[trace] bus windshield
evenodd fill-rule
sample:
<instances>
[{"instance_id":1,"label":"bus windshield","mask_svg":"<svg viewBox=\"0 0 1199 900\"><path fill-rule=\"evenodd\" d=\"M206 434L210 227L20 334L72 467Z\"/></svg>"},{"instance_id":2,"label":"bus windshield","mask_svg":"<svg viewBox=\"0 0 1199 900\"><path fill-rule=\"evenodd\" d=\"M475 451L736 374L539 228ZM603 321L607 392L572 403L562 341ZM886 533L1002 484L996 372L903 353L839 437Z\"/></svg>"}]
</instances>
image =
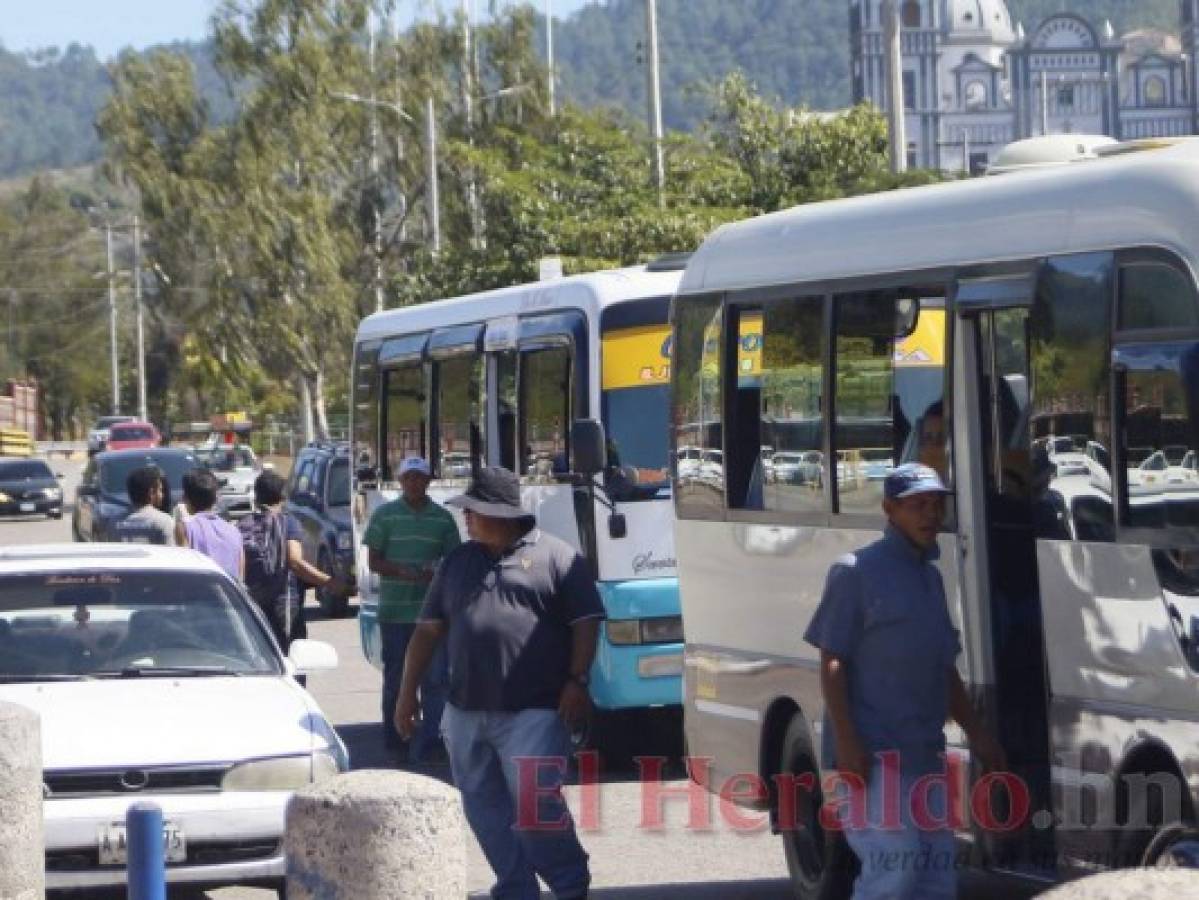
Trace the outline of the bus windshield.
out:
<instances>
[{"instance_id":1,"label":"bus windshield","mask_svg":"<svg viewBox=\"0 0 1199 900\"><path fill-rule=\"evenodd\" d=\"M609 466L605 476L605 486L614 499L627 502L669 497L668 432L666 426L669 410L669 378L670 330L666 323L607 330L603 335L602 416L608 442Z\"/></svg>"}]
</instances>

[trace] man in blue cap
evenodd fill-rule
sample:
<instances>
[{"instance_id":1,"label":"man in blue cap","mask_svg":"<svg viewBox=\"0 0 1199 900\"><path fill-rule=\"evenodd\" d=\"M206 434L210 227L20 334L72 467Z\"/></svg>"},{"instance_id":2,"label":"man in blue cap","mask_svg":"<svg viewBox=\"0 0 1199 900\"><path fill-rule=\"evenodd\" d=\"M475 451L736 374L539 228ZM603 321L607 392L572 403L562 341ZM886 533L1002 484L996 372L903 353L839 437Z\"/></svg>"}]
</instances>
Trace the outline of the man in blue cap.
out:
<instances>
[{"instance_id":1,"label":"man in blue cap","mask_svg":"<svg viewBox=\"0 0 1199 900\"><path fill-rule=\"evenodd\" d=\"M1003 753L975 712L954 664L961 647L947 608L942 578L934 563L938 554L936 539L944 517L947 490L937 472L926 464L908 463L895 468L885 479L883 507L888 523L883 538L838 560L830 569L820 604L805 634L805 640L820 650L821 678L826 710L823 734L825 767L840 770L850 791L865 791L866 822L851 820L859 803L842 802L838 810L849 844L862 864L853 892L855 900L956 897L953 833L947 826L945 781L935 784L930 792L911 790L919 778L944 771L944 723L951 717L965 730L972 752L989 771L1004 768Z\"/></svg>"}]
</instances>

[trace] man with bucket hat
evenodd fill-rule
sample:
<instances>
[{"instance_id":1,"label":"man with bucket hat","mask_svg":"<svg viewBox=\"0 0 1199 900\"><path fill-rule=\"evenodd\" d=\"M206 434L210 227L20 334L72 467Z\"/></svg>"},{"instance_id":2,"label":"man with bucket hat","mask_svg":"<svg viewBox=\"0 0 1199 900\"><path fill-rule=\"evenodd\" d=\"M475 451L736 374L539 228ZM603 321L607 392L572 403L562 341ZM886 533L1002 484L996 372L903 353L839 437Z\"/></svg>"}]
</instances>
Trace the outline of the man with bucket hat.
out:
<instances>
[{"instance_id":1,"label":"man with bucket hat","mask_svg":"<svg viewBox=\"0 0 1199 900\"><path fill-rule=\"evenodd\" d=\"M440 641L447 640L450 666L450 691L442 722L454 781L462 794L466 817L498 879L491 895L498 900L537 900L539 875L560 900L586 897L590 880L588 861L560 792L570 750L569 728L589 713L588 676L604 609L587 563L565 542L536 528L534 517L521 506L519 481L511 471L491 467L478 470L465 494L446 502L463 510L470 539L445 559L431 583L406 659L395 723L402 735L416 730L416 688Z\"/></svg>"},{"instance_id":2,"label":"man with bucket hat","mask_svg":"<svg viewBox=\"0 0 1199 900\"><path fill-rule=\"evenodd\" d=\"M432 469L422 457L406 457L397 468L402 496L375 509L364 535L371 571L380 576L381 587L378 617L383 666L382 721L385 747L403 757L404 744L393 723L406 652L436 563L461 543L457 525L450 512L427 496ZM440 748L439 725L447 687L448 674L444 652L435 657L421 684L422 726L407 747L407 763L445 762Z\"/></svg>"},{"instance_id":3,"label":"man with bucket hat","mask_svg":"<svg viewBox=\"0 0 1199 900\"><path fill-rule=\"evenodd\" d=\"M819 649L825 712L823 731L823 767L839 769L842 779L837 811L848 842L862 866L853 891L854 899L951 898L957 895L953 835L947 816L947 781L943 778L923 781L932 789L911 790L923 778L944 773L944 722L951 717L964 728L972 752L989 771L1004 768L1003 753L977 715L954 665L961 646L949 615L941 576L934 563L938 555L937 536L944 518L947 489L935 469L920 463L906 463L891 471L885 478L883 508L888 521L883 538L834 562L828 574L821 602L805 634L805 640Z\"/></svg>"}]
</instances>

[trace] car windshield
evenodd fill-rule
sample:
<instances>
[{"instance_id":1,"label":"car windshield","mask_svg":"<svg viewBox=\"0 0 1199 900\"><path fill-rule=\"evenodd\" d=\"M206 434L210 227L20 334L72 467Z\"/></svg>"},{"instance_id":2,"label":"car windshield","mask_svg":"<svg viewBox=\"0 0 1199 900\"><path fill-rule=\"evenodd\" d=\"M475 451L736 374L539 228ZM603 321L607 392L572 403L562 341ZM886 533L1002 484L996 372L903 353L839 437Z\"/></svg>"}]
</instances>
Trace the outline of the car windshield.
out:
<instances>
[{"instance_id":1,"label":"car windshield","mask_svg":"<svg viewBox=\"0 0 1199 900\"><path fill-rule=\"evenodd\" d=\"M153 439L154 435L153 431L149 428L144 426L125 426L117 425L112 428L110 432L110 436L113 441L148 440Z\"/></svg>"},{"instance_id":2,"label":"car windshield","mask_svg":"<svg viewBox=\"0 0 1199 900\"><path fill-rule=\"evenodd\" d=\"M252 450L247 447L240 446L231 448L216 448L209 452L207 464L213 470L225 472L232 471L239 468L255 468L256 460Z\"/></svg>"},{"instance_id":3,"label":"car windshield","mask_svg":"<svg viewBox=\"0 0 1199 900\"><path fill-rule=\"evenodd\" d=\"M190 454L156 454L148 453L144 455L132 454L104 461L101 466L101 483L103 491L111 496L122 497L126 495L126 483L128 476L134 469L148 465L156 465L165 474L172 496L176 496L182 489L182 478L186 472L198 466L197 460Z\"/></svg>"},{"instance_id":4,"label":"car windshield","mask_svg":"<svg viewBox=\"0 0 1199 900\"><path fill-rule=\"evenodd\" d=\"M128 417L116 416L107 416L99 418L95 426L96 430L106 429L115 424L128 421Z\"/></svg>"},{"instance_id":5,"label":"car windshield","mask_svg":"<svg viewBox=\"0 0 1199 900\"><path fill-rule=\"evenodd\" d=\"M350 503L350 477L348 460L337 460L329 467L328 504L332 507L348 507Z\"/></svg>"},{"instance_id":6,"label":"car windshield","mask_svg":"<svg viewBox=\"0 0 1199 900\"><path fill-rule=\"evenodd\" d=\"M6 461L0 462L0 480L15 480L30 479L53 478L52 473L45 462L34 460L28 461Z\"/></svg>"},{"instance_id":7,"label":"car windshield","mask_svg":"<svg viewBox=\"0 0 1199 900\"><path fill-rule=\"evenodd\" d=\"M245 598L225 579L209 573L146 571L78 572L0 577L0 681L61 680L84 677L112 677L280 674L282 662Z\"/></svg>"}]
</instances>

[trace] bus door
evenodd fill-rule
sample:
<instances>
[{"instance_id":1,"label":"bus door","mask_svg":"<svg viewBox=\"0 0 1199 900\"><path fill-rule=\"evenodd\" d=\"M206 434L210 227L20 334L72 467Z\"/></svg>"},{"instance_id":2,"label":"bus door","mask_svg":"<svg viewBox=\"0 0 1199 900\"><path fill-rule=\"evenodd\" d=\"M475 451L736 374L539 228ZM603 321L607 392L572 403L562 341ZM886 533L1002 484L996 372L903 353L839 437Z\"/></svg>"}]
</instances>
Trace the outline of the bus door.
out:
<instances>
[{"instance_id":1,"label":"bus door","mask_svg":"<svg viewBox=\"0 0 1199 900\"><path fill-rule=\"evenodd\" d=\"M987 721L1005 750L1009 769L1028 787L1029 810L1011 830L982 832L981 823L974 821L975 835L991 866L1026 869L1030 860L1052 860L1052 827L1043 815L1032 828L1032 813L1050 809L1050 770L1044 642L1031 479L1035 477L1029 437L1030 383L1028 328L1034 281L1031 275L960 280L956 293L954 404L954 450L964 614L964 638L975 702L981 704ZM1007 791L998 786L991 794L991 812L1000 823L1019 816Z\"/></svg>"}]
</instances>

